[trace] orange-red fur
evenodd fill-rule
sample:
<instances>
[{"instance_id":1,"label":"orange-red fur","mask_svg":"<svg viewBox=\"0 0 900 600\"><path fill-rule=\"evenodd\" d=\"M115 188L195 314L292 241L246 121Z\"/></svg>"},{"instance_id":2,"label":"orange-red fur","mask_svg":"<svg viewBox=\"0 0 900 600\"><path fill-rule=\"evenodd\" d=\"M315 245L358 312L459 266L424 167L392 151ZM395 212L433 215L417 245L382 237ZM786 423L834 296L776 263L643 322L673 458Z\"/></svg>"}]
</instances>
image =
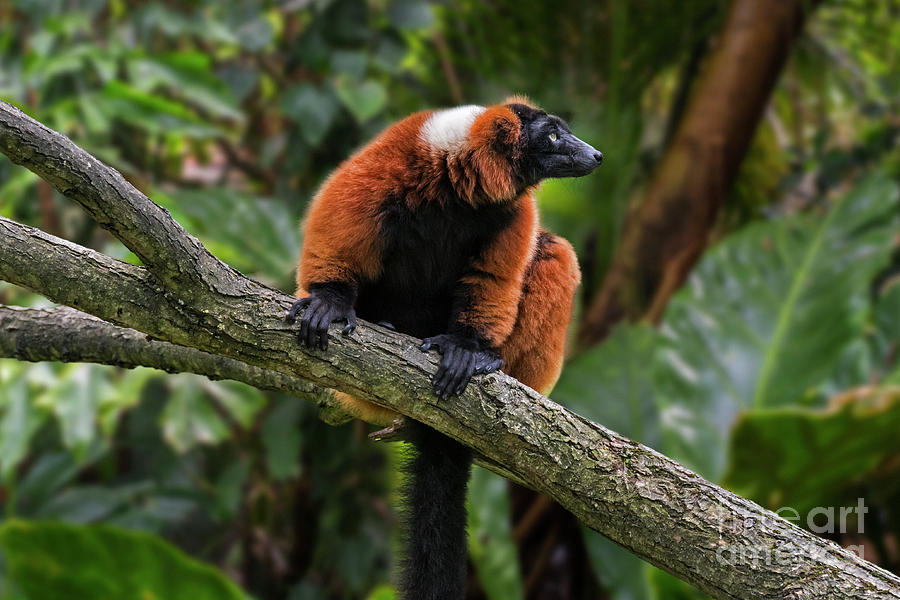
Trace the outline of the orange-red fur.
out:
<instances>
[{"instance_id":1,"label":"orange-red fur","mask_svg":"<svg viewBox=\"0 0 900 600\"><path fill-rule=\"evenodd\" d=\"M494 347L499 348L511 333L515 323L519 298L521 294L524 275L534 250L538 221L535 202L529 190L516 200L519 208L515 219L474 262L475 274L464 277L462 281L470 286L472 297L471 308L460 315L462 321L473 327Z\"/></svg>"},{"instance_id":2,"label":"orange-red fur","mask_svg":"<svg viewBox=\"0 0 900 600\"><path fill-rule=\"evenodd\" d=\"M457 176L457 189L462 192L461 197L475 201L472 188L476 177L488 194L487 201L499 202L512 199L516 194L514 179L508 166L507 157L497 152L499 148L509 153L513 151L520 134L520 123L518 117L507 106L495 106L488 109L477 117L469 131L469 143L464 151L454 158L451 164L451 177Z\"/></svg>"},{"instance_id":3,"label":"orange-red fur","mask_svg":"<svg viewBox=\"0 0 900 600\"><path fill-rule=\"evenodd\" d=\"M565 335L580 274L573 250L566 240L538 231L538 215L531 188L516 195L515 180L501 151L513 152L520 132L519 118L505 105L490 107L475 118L469 130L467 145L457 154L436 153L419 134L432 111L420 112L396 123L344 163L326 181L310 206L304 225L304 241L298 273L298 296L304 296L311 283L338 280L357 285L362 278L375 279L382 266L382 242L377 235L379 212L383 199L394 194L403 195L411 207L434 198L439 174L445 169L459 198L476 205L482 202L514 202L518 206L516 216L474 263L473 273L462 279L472 292L473 303L459 318L501 352L506 364L504 371L543 393L549 392L558 377L563 360ZM350 414L378 424L388 424L396 413L338 392L337 399ZM519 96L506 101L532 104Z\"/></svg>"},{"instance_id":4,"label":"orange-red fur","mask_svg":"<svg viewBox=\"0 0 900 600\"><path fill-rule=\"evenodd\" d=\"M543 394L549 394L559 377L564 362L566 334L572 311L575 292L582 278L574 250L567 240L542 231L525 270L521 286L512 300L514 311L510 331L499 346L504 362L504 372ZM347 413L364 421L381 425L389 425L398 415L393 411L339 392L335 392L337 401Z\"/></svg>"},{"instance_id":5,"label":"orange-red fur","mask_svg":"<svg viewBox=\"0 0 900 600\"><path fill-rule=\"evenodd\" d=\"M383 198L402 189L416 174L410 171L409 157L423 153L423 144L418 136L421 126L432 112L426 111L412 115L390 127L368 145L343 163L326 181L312 202L304 223L304 240L297 276L298 292L308 289L310 282L335 280L357 282L361 277L376 278L380 271L382 258L381 241L375 233L378 229L378 214Z\"/></svg>"},{"instance_id":6,"label":"orange-red fur","mask_svg":"<svg viewBox=\"0 0 900 600\"><path fill-rule=\"evenodd\" d=\"M505 363L503 371L543 394L549 394L558 379L563 364L566 332L570 320L575 292L581 278L576 256L572 247L565 239L542 232L533 258L526 272L514 329L500 349Z\"/></svg>"}]
</instances>

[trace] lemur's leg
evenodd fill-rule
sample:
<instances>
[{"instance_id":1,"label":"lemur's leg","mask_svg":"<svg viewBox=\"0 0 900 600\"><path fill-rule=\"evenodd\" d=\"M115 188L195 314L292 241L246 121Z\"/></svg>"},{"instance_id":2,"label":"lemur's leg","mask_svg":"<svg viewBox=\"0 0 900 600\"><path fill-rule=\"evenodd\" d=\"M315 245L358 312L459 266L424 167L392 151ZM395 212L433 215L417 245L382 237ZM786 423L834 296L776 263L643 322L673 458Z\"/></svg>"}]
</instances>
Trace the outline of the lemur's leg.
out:
<instances>
[{"instance_id":1,"label":"lemur's leg","mask_svg":"<svg viewBox=\"0 0 900 600\"><path fill-rule=\"evenodd\" d=\"M391 410L369 402L364 400L358 399L345 393L335 390L331 390L338 404L344 412L351 416L362 420L366 422L382 426L389 426L399 414Z\"/></svg>"},{"instance_id":2,"label":"lemur's leg","mask_svg":"<svg viewBox=\"0 0 900 600\"><path fill-rule=\"evenodd\" d=\"M515 324L512 332L500 348L504 362L503 371L543 394L549 393L559 377L564 357L566 331L571 318L575 291L580 281L580 272L575 254L570 244L563 238L541 231L538 235L537 244L533 259L526 271Z\"/></svg>"}]
</instances>

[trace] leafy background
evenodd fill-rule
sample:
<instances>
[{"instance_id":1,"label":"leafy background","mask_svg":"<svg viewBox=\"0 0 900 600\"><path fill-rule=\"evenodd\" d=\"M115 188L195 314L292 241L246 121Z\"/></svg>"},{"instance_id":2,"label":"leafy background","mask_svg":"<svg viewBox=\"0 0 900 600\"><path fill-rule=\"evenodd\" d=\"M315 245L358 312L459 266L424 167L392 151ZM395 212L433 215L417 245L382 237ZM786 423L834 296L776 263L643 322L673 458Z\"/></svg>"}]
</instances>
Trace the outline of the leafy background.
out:
<instances>
[{"instance_id":1,"label":"leafy background","mask_svg":"<svg viewBox=\"0 0 900 600\"><path fill-rule=\"evenodd\" d=\"M584 263L602 274L616 247L627 206L637 197L664 145L680 78L693 50L713 39L726 9L712 0L509 2L387 0L239 1L0 0L0 95L120 170L222 258L247 274L290 292L300 242L297 223L316 188L338 162L392 121L420 108L493 101L520 91L569 120L573 130L605 152L604 166L591 178L546 183L539 196L546 225L573 241ZM552 397L576 411L656 448L700 473L774 510L791 506L804 519L816 507L854 506L863 497L869 510L864 522L823 534L844 545L863 545L866 558L900 573L900 436L900 290L898 274L900 15L892 3L857 0L823 3L809 24L781 79L714 233L714 242L657 327L622 324L603 344L571 358ZM55 598L390 598L397 462L404 449L370 444L362 423L336 428L323 424L308 404L239 384L141 369L0 360L0 596L13 600ZM505 481L478 469L470 489L470 598L542 598L535 578L517 560L531 542L517 527ZM135 257L36 176L1 159L0 214L128 260ZM591 532L578 530L591 578L554 598L662 599L703 597ZM45 304L46 300L0 282L0 303Z\"/></svg>"}]
</instances>

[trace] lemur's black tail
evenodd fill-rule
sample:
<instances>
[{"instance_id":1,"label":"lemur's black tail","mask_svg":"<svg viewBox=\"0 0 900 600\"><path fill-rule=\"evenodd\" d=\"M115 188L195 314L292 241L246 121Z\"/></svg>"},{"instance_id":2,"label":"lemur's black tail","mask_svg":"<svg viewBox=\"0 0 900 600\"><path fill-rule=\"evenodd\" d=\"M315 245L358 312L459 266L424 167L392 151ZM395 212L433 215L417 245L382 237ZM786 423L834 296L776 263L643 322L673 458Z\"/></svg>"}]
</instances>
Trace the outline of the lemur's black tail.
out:
<instances>
[{"instance_id":1,"label":"lemur's black tail","mask_svg":"<svg viewBox=\"0 0 900 600\"><path fill-rule=\"evenodd\" d=\"M472 450L418 422L411 422L411 440L417 451L406 465L405 504L405 555L401 566L400 581L401 599L406 600L459 600L464 598L467 564L466 517L465 501L472 460Z\"/></svg>"}]
</instances>

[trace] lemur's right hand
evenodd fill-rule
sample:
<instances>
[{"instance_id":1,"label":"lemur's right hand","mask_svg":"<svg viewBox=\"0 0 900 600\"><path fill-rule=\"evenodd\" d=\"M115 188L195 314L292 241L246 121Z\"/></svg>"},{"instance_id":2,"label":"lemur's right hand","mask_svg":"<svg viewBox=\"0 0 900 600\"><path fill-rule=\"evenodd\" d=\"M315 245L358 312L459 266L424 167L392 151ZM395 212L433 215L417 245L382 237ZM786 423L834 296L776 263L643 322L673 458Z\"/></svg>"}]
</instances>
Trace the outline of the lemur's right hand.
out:
<instances>
[{"instance_id":1,"label":"lemur's right hand","mask_svg":"<svg viewBox=\"0 0 900 600\"><path fill-rule=\"evenodd\" d=\"M488 349L481 348L477 342L460 336L448 333L426 338L420 348L426 352L433 348L437 349L442 355L441 363L432 380L435 395L442 399L446 400L452 395L461 395L464 391L473 375L491 373L503 367L503 360L498 353Z\"/></svg>"},{"instance_id":2,"label":"lemur's right hand","mask_svg":"<svg viewBox=\"0 0 900 600\"><path fill-rule=\"evenodd\" d=\"M295 302L285 317L288 323L294 323L300 310L306 308L302 318L298 338L301 344L305 344L309 348L327 350L328 344L328 328L331 323L343 320L346 324L342 331L342 335L350 335L357 327L357 318L353 305L335 295L313 291L310 295Z\"/></svg>"}]
</instances>

